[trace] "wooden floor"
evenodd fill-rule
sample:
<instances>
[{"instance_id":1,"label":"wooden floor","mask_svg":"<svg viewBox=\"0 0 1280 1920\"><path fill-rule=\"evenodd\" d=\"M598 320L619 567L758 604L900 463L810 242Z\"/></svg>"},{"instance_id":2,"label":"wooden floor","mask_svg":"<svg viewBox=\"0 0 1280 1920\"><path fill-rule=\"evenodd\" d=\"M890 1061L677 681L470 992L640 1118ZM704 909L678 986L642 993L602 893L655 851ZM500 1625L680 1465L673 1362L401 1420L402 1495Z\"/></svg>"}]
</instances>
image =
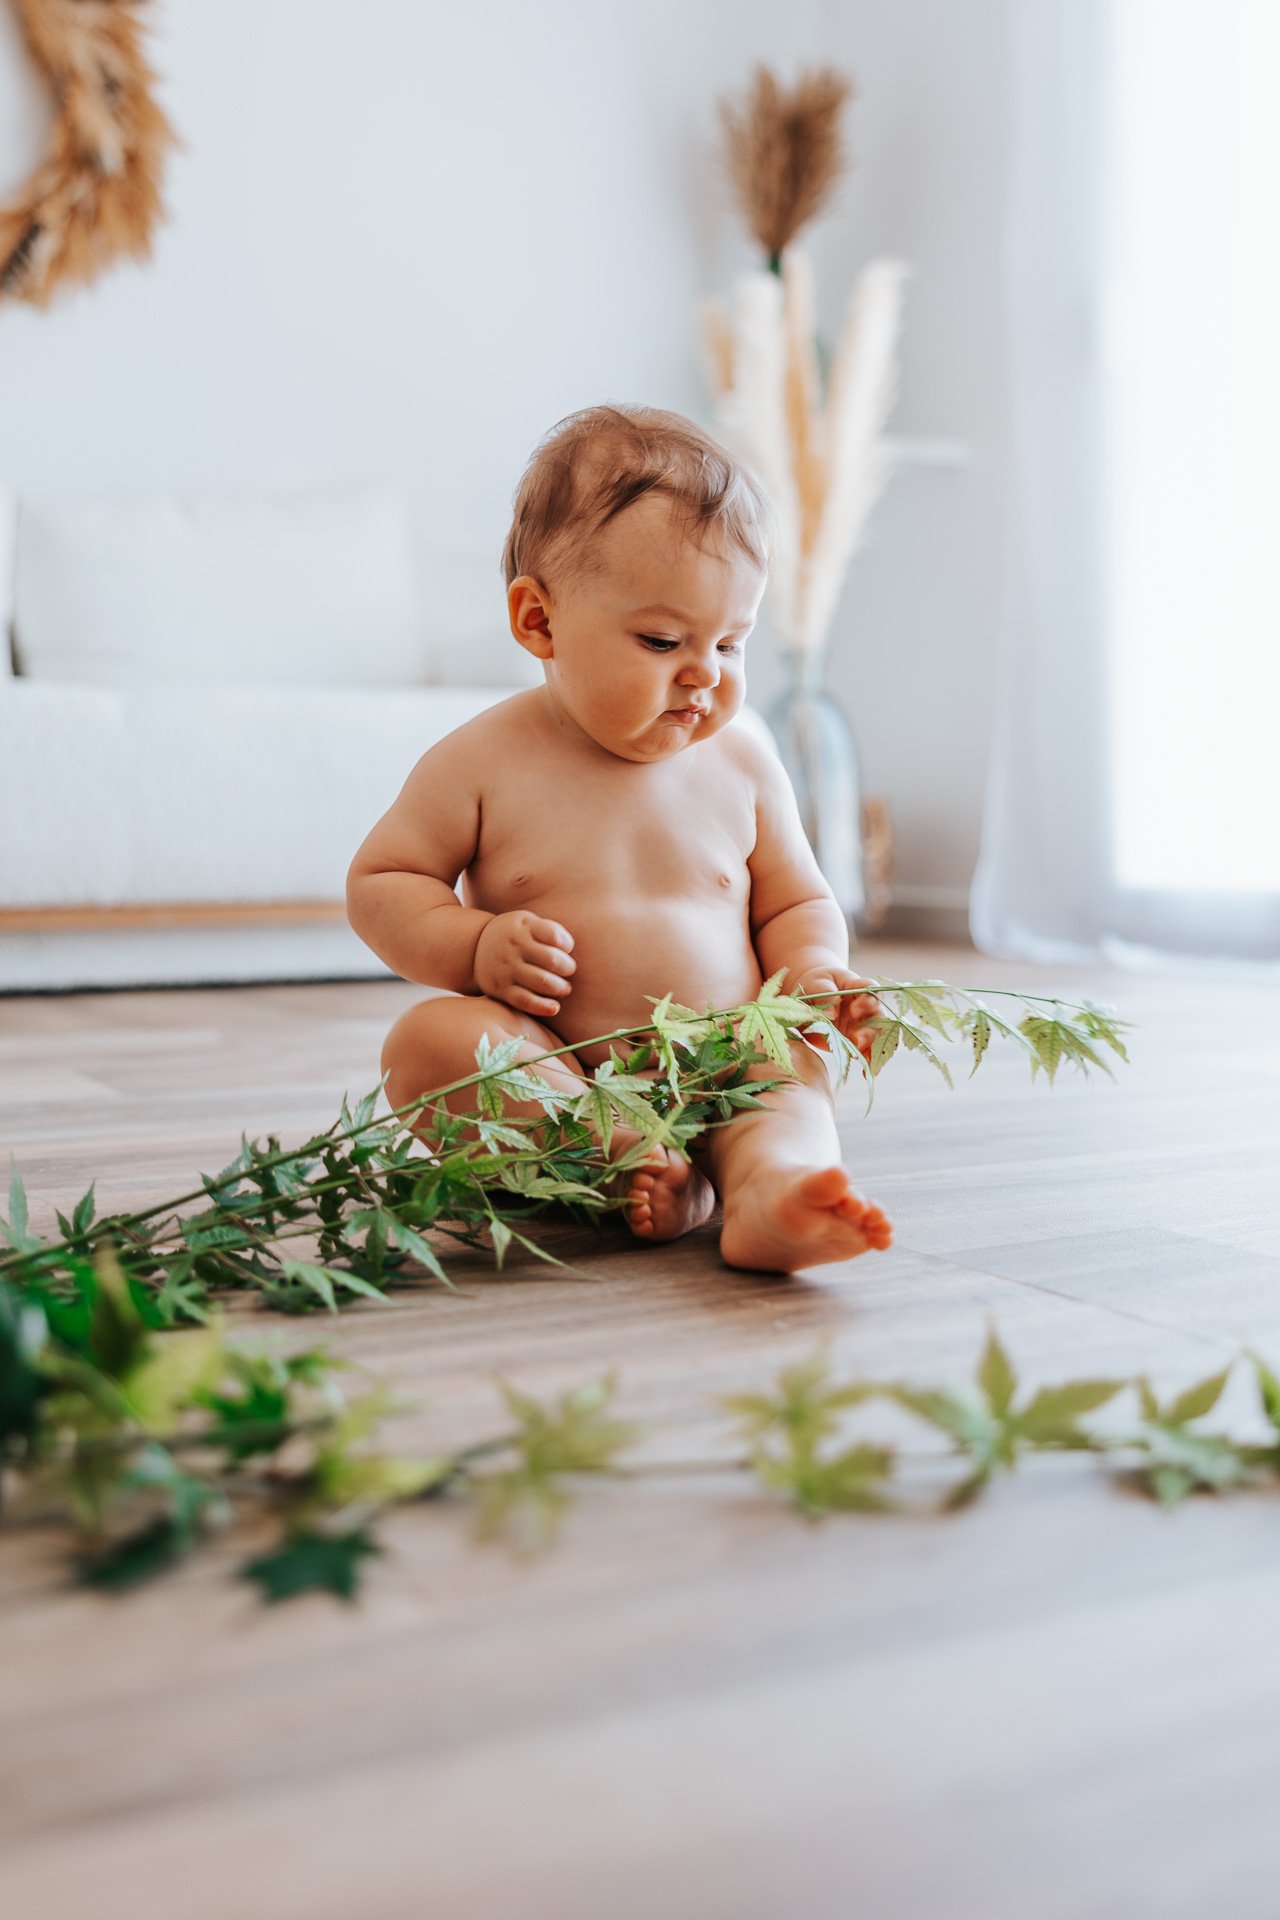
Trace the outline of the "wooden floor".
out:
<instances>
[{"instance_id":1,"label":"wooden floor","mask_svg":"<svg viewBox=\"0 0 1280 1920\"><path fill-rule=\"evenodd\" d=\"M0 1911L30 1920L150 1920L603 1917L1125 1920L1273 1920L1280 1911L1280 1499L1198 1500L1169 1515L1110 1485L1086 1460L1035 1463L957 1518L849 1518L814 1528L727 1476L609 1486L581 1498L559 1546L535 1561L471 1543L462 1516L429 1508L399 1514L357 1609L315 1597L269 1612L227 1575L249 1543L232 1539L167 1583L117 1602L64 1589L53 1535L0 1539ZM1280 1364L1280 1029L1275 988L1005 967L960 950L864 949L868 971L1109 997L1142 1025L1118 1085L1067 1078L1052 1093L999 1050L953 1095L916 1059L894 1060L868 1120L851 1094L842 1124L848 1165L896 1222L894 1249L788 1284L722 1270L710 1230L668 1249L572 1233L579 1274L479 1279L458 1299L431 1290L331 1322L280 1322L292 1342L323 1334L422 1406L399 1430L406 1448L493 1430L495 1373L542 1393L620 1368L622 1412L671 1424L652 1451L713 1456L726 1441L711 1395L759 1383L827 1338L841 1368L938 1382L967 1376L991 1315L1028 1380L1145 1368L1159 1387L1188 1383L1252 1342ZM393 983L0 998L0 1149L15 1151L44 1221L98 1177L100 1205L155 1201L230 1158L241 1130L300 1138L374 1081L381 1034L417 991ZM1241 1375L1230 1410L1246 1425L1251 1401Z\"/></svg>"}]
</instances>

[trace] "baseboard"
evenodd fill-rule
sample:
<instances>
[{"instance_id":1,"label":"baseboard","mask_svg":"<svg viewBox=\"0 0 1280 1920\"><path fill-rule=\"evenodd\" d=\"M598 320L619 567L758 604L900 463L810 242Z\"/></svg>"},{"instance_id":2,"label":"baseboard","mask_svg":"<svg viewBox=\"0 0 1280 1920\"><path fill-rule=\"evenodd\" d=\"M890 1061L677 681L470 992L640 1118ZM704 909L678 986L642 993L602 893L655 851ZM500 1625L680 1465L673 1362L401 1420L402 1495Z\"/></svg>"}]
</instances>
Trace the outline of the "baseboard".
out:
<instances>
[{"instance_id":1,"label":"baseboard","mask_svg":"<svg viewBox=\"0 0 1280 1920\"><path fill-rule=\"evenodd\" d=\"M904 884L894 888L892 899L884 920L876 930L877 937L908 940L938 940L953 944L970 945L968 889L959 887Z\"/></svg>"},{"instance_id":2,"label":"baseboard","mask_svg":"<svg viewBox=\"0 0 1280 1920\"><path fill-rule=\"evenodd\" d=\"M0 908L0 935L107 931L118 928L184 928L346 924L345 904L332 900L301 901L181 902L114 905L41 906Z\"/></svg>"},{"instance_id":3,"label":"baseboard","mask_svg":"<svg viewBox=\"0 0 1280 1920\"><path fill-rule=\"evenodd\" d=\"M156 926L117 926L110 929L45 931L0 934L0 994L91 991L138 987L193 986L293 981L396 978L342 921L313 924L236 924Z\"/></svg>"}]
</instances>

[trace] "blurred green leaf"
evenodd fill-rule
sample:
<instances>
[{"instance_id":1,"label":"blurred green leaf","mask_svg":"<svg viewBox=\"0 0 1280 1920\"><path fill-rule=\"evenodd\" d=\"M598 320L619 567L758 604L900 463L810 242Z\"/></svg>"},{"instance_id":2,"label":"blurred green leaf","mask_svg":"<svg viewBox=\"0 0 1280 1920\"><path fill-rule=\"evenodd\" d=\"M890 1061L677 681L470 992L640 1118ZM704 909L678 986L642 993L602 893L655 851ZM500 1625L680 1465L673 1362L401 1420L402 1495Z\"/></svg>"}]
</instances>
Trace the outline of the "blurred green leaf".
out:
<instances>
[{"instance_id":1,"label":"blurred green leaf","mask_svg":"<svg viewBox=\"0 0 1280 1920\"><path fill-rule=\"evenodd\" d=\"M361 1561L383 1551L363 1528L334 1536L310 1532L293 1535L276 1549L242 1564L241 1576L255 1583L266 1602L274 1604L314 1591L330 1592L347 1601L354 1600L361 1575Z\"/></svg>"}]
</instances>

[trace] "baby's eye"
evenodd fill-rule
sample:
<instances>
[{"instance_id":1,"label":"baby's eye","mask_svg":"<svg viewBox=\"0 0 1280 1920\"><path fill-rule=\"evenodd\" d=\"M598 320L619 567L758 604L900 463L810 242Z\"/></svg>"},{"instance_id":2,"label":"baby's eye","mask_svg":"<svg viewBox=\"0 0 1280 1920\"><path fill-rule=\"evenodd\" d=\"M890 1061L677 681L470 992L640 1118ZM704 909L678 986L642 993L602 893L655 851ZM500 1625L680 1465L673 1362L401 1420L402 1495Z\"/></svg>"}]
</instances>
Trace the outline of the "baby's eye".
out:
<instances>
[{"instance_id":1,"label":"baby's eye","mask_svg":"<svg viewBox=\"0 0 1280 1920\"><path fill-rule=\"evenodd\" d=\"M662 652L669 651L678 645L677 641L666 638L642 634L637 636L648 646L653 649Z\"/></svg>"},{"instance_id":2,"label":"baby's eye","mask_svg":"<svg viewBox=\"0 0 1280 1920\"><path fill-rule=\"evenodd\" d=\"M736 640L731 642L721 643L718 650L722 653L727 654L736 654L742 652L742 643Z\"/></svg>"}]
</instances>

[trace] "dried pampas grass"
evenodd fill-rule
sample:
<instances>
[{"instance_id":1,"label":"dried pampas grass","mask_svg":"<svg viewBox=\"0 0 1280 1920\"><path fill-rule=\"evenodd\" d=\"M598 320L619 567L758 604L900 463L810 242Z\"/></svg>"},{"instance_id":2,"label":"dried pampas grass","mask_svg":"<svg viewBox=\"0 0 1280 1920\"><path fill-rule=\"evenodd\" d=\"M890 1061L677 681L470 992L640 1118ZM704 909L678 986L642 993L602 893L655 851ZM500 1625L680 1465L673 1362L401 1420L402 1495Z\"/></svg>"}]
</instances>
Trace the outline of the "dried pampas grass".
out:
<instances>
[{"instance_id":1,"label":"dried pampas grass","mask_svg":"<svg viewBox=\"0 0 1280 1920\"><path fill-rule=\"evenodd\" d=\"M748 95L740 106L727 99L719 103L728 176L748 228L764 250L771 269L777 272L783 251L823 208L849 163L841 140L840 111L854 90L850 80L829 67L801 74L793 88L787 89L766 66L757 65Z\"/></svg>"},{"instance_id":2,"label":"dried pampas grass","mask_svg":"<svg viewBox=\"0 0 1280 1920\"><path fill-rule=\"evenodd\" d=\"M715 400L716 429L722 439L756 472L778 514L778 535L768 597L781 642L787 649L816 655L824 649L845 573L887 476L881 436L896 394L897 360L906 265L890 259L869 262L853 291L823 397L815 352L813 270L806 255L792 246L783 254L781 279L764 270L739 279L730 308L712 301L703 309L703 345Z\"/></svg>"},{"instance_id":3,"label":"dried pampas grass","mask_svg":"<svg viewBox=\"0 0 1280 1920\"><path fill-rule=\"evenodd\" d=\"M44 307L61 285L92 279L118 256L146 257L163 211L159 189L165 156L177 137L150 92L155 77L142 55L141 0L13 0L35 63L50 85L57 109L50 152L15 201L0 207L0 298L20 299Z\"/></svg>"}]
</instances>

